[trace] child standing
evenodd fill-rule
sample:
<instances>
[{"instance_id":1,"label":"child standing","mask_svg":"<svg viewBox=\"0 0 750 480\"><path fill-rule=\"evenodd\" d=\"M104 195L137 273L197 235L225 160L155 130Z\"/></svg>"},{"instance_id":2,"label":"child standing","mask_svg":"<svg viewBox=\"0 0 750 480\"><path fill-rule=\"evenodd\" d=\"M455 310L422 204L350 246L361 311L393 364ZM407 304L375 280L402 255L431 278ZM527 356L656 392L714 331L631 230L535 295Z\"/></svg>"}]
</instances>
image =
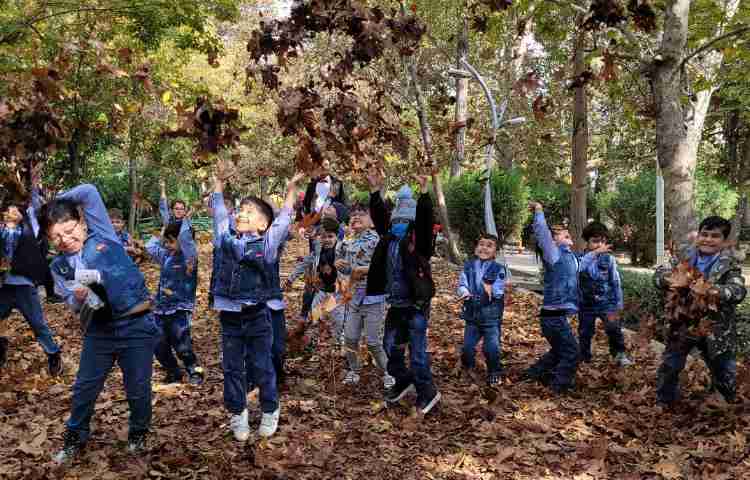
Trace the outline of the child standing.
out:
<instances>
[{"instance_id":1,"label":"child standing","mask_svg":"<svg viewBox=\"0 0 750 480\"><path fill-rule=\"evenodd\" d=\"M366 332L367 348L375 363L383 372L383 385L386 390L395 386L395 379L387 373L387 357L383 345L383 332L385 312L385 294L367 295L367 278L372 257L380 239L379 235L371 228L371 222L368 207L356 203L350 210L350 227L353 237L338 244L336 266L339 271L351 277L353 297L345 309L345 345L346 357L349 369L344 379L345 384L357 384L360 379L361 364L358 355L359 346L362 330Z\"/></svg>"},{"instance_id":2,"label":"child standing","mask_svg":"<svg viewBox=\"0 0 750 480\"><path fill-rule=\"evenodd\" d=\"M607 249L608 230L606 226L598 222L592 222L582 231L582 237L587 242L586 251L591 252L602 252L582 259L580 270L581 306L579 316L579 327L580 359L587 363L592 361L591 344L595 330L597 317L602 320L608 337L610 354L619 366L624 367L633 363L625 352L625 344L620 319L620 315L623 308L623 297L621 283L616 261L613 255L602 251Z\"/></svg>"},{"instance_id":3,"label":"child standing","mask_svg":"<svg viewBox=\"0 0 750 480\"><path fill-rule=\"evenodd\" d=\"M711 373L712 387L728 402L734 402L736 397L736 355L737 347L736 306L743 301L747 293L740 263L731 255L726 243L732 227L729 221L716 215L705 219L700 224L698 233L690 236L692 246L685 246L675 260L674 265L681 259L688 261L690 265L698 269L713 286L719 299L719 310L709 314L712 325L712 332L705 336L691 335L686 325L670 326L665 350L657 379L657 397L659 402L666 405L674 404L679 398L679 376L685 365L688 354L694 347L700 351ZM670 269L660 267L653 277L658 288L669 288Z\"/></svg>"},{"instance_id":4,"label":"child standing","mask_svg":"<svg viewBox=\"0 0 750 480\"><path fill-rule=\"evenodd\" d=\"M81 185L61 195L47 205L42 217L48 238L60 253L51 263L56 289L73 311L78 312L81 318L84 336L79 368L73 388L70 417L67 422L63 448L53 458L58 463L68 463L83 449L90 434L90 422L95 410L95 402L115 362L120 366L130 410L128 448L130 452L137 453L145 450L145 439L151 423L151 381L154 350L162 331L151 312L150 296L141 272L125 251L111 224L106 208L96 188L92 185ZM84 212L81 218L79 207Z\"/></svg>"},{"instance_id":5,"label":"child standing","mask_svg":"<svg viewBox=\"0 0 750 480\"><path fill-rule=\"evenodd\" d=\"M170 212L169 204L166 193L166 184L164 180L160 180L160 193L159 210L163 225L166 226L172 222L180 223L185 217L187 213L187 207L185 202L181 199L177 199L172 202L172 208Z\"/></svg>"},{"instance_id":6,"label":"child standing","mask_svg":"<svg viewBox=\"0 0 750 480\"><path fill-rule=\"evenodd\" d=\"M125 228L124 216L121 210L113 208L108 211L110 218L110 220L117 235L128 254L132 255L137 252L132 244L131 237Z\"/></svg>"},{"instance_id":7,"label":"child standing","mask_svg":"<svg viewBox=\"0 0 750 480\"><path fill-rule=\"evenodd\" d=\"M287 236L298 183L303 176L297 174L289 182L284 206L275 220L270 204L254 196L243 200L236 215L236 234L230 233L227 213L223 200L225 166L221 162L217 169L212 205L214 209L214 240L217 272L213 284L213 308L219 311L222 333L225 408L231 413L230 427L237 441L245 441L249 436L247 401L248 377L247 368L253 368L253 377L259 386L262 418L258 432L261 437L270 437L277 430L280 412L275 373L271 358L272 328L267 302L272 296L272 283L274 266L278 258L279 247Z\"/></svg>"},{"instance_id":8,"label":"child standing","mask_svg":"<svg viewBox=\"0 0 750 480\"><path fill-rule=\"evenodd\" d=\"M479 340L483 339L483 347L487 368L487 385L492 386L499 384L502 371L500 359L501 354L502 322L504 307L504 292L506 273L505 267L496 261L498 239L494 235L482 234L475 248L475 258L465 262L463 271L460 276L457 294L463 301L462 319L466 322L464 334L464 342L461 359L463 367L469 371L475 368L475 350Z\"/></svg>"},{"instance_id":9,"label":"child standing","mask_svg":"<svg viewBox=\"0 0 750 480\"><path fill-rule=\"evenodd\" d=\"M36 182L32 192L32 203L24 216L22 207L18 205L8 205L3 211L3 223L0 227L0 264L5 264L7 272L0 277L0 320L7 318L14 309L18 309L32 329L38 342L47 355L49 373L53 376L61 375L63 369L60 348L53 338L53 334L48 325L40 302L37 285L44 283L49 271L46 259L47 243L39 241L39 225L36 217L41 201ZM7 361L9 341L5 338L0 336L0 369Z\"/></svg>"},{"instance_id":10,"label":"child standing","mask_svg":"<svg viewBox=\"0 0 750 480\"><path fill-rule=\"evenodd\" d=\"M154 312L164 334L156 348L156 357L167 371L166 383L180 383L183 375L174 355L173 349L183 363L188 374L188 379L191 384L197 385L203 383L203 372L193 351L191 335L191 326L197 286L197 252L189 222L184 221L179 224L171 223L164 229L162 241L156 236L152 237L146 245L146 251L160 266L161 270Z\"/></svg>"}]
</instances>

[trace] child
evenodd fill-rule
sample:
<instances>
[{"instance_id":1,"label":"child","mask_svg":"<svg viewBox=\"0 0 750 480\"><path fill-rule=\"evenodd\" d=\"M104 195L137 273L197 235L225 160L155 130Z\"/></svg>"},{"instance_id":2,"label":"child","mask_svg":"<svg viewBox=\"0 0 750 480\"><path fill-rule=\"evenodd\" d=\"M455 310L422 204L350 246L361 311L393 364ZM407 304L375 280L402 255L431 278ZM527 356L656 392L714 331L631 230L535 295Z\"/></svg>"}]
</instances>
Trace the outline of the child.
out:
<instances>
[{"instance_id":1,"label":"child","mask_svg":"<svg viewBox=\"0 0 750 480\"><path fill-rule=\"evenodd\" d=\"M620 313L623 308L623 297L620 278L614 256L606 253L601 253L581 262L579 279L581 292L581 306L579 316L579 327L580 359L588 363L592 361L591 348L591 343L595 330L597 317L602 320L609 340L609 350L616 363L622 367L631 366L632 362L625 352L625 346L620 319ZM606 226L598 222L592 222L582 231L582 237L587 242L586 251L599 251L607 245L608 231Z\"/></svg>"},{"instance_id":2,"label":"child","mask_svg":"<svg viewBox=\"0 0 750 480\"><path fill-rule=\"evenodd\" d=\"M60 253L51 263L57 291L73 311L79 312L84 336L78 373L72 390L71 412L63 438L63 447L53 458L58 463L69 463L84 447L90 434L90 422L95 410L95 403L115 362L120 365L130 410L128 448L131 453L139 453L145 450L145 439L151 423L151 390L152 361L155 347L161 335L161 331L151 311L150 295L141 272L125 251L111 223L105 206L96 188L92 185L81 185L61 195L45 207L42 217L44 229L50 241Z\"/></svg>"},{"instance_id":3,"label":"child","mask_svg":"<svg viewBox=\"0 0 750 480\"><path fill-rule=\"evenodd\" d=\"M366 333L368 351L376 364L383 372L383 384L386 391L395 385L395 379L387 373L387 358L383 345L383 333L385 308L385 295L367 295L367 278L373 253L381 237L371 228L371 221L367 206L355 203L350 212L350 227L353 237L338 244L336 266L341 273L351 276L353 298L345 308L345 345L346 357L349 369L344 379L344 384L357 384L360 379L361 364L358 356L359 344L363 329Z\"/></svg>"},{"instance_id":4,"label":"child","mask_svg":"<svg viewBox=\"0 0 750 480\"><path fill-rule=\"evenodd\" d=\"M19 205L8 205L3 211L3 225L0 225L0 264L7 265L7 271L0 279L0 320L7 318L14 309L18 309L32 329L38 342L47 355L49 373L53 376L61 375L63 367L60 348L54 340L53 334L48 325L40 302L37 286L44 282L49 272L49 268L46 259L47 243L39 241L39 226L35 214L39 209L41 200L35 184L32 193L32 205L24 215ZM5 338L0 336L0 369L7 361L9 341Z\"/></svg>"},{"instance_id":5,"label":"child","mask_svg":"<svg viewBox=\"0 0 750 480\"><path fill-rule=\"evenodd\" d=\"M533 229L537 242L543 253L544 281L543 303L540 316L542 334L550 344L551 349L534 364L524 372L523 378L537 380L551 387L552 391L559 394L567 391L573 388L579 355L579 347L567 318L578 312L579 292L578 279L579 261L576 255L571 249L573 242L567 228L556 226L551 229L547 226L541 204L533 202L528 206L534 215L533 222ZM589 257L595 253L588 253Z\"/></svg>"},{"instance_id":6,"label":"child","mask_svg":"<svg viewBox=\"0 0 750 480\"><path fill-rule=\"evenodd\" d=\"M475 248L475 258L465 262L463 271L460 276L457 294L463 301L462 317L465 322L464 341L461 358L463 367L471 371L475 365L475 349L479 341L483 337L483 347L487 368L487 385L492 386L499 384L502 371L500 359L502 323L504 308L504 291L506 270L504 266L495 261L498 241L496 236L482 233Z\"/></svg>"},{"instance_id":7,"label":"child","mask_svg":"<svg viewBox=\"0 0 750 480\"><path fill-rule=\"evenodd\" d=\"M188 374L188 379L191 384L197 385L203 383L203 371L198 365L192 346L191 333L192 313L194 308L197 284L197 250L189 224L187 221L179 223L171 223L164 229L162 242L157 236L152 237L146 245L146 251L160 266L161 270L154 311L156 318L165 333L156 348L156 357L167 371L166 383L180 383L183 375L173 354L173 349L183 363Z\"/></svg>"},{"instance_id":8,"label":"child","mask_svg":"<svg viewBox=\"0 0 750 480\"><path fill-rule=\"evenodd\" d=\"M115 231L119 238L127 253L132 256L136 253L136 250L129 234L125 229L125 225L124 216L121 210L113 208L108 211L110 219Z\"/></svg>"},{"instance_id":9,"label":"child","mask_svg":"<svg viewBox=\"0 0 750 480\"><path fill-rule=\"evenodd\" d=\"M727 248L727 239L731 231L731 223L726 219L716 216L705 218L700 224L698 233L691 236L690 240L695 240L692 246L685 245L680 253L679 258L688 261L693 267L697 268L716 290L720 302L718 311L709 314L712 321L712 332L706 336L697 336L690 335L685 324L678 327L670 326L662 362L657 375L657 397L659 402L668 406L674 404L679 398L679 375L685 365L688 354L695 347L700 351L711 373L712 388L718 391L727 402L734 403L736 396L736 353L737 347L736 306L743 301L747 293L740 265ZM654 279L657 287L665 289L669 287L670 269L660 267L655 274Z\"/></svg>"},{"instance_id":10,"label":"child","mask_svg":"<svg viewBox=\"0 0 750 480\"><path fill-rule=\"evenodd\" d=\"M386 394L386 402L395 403L411 392L417 391L417 409L423 414L429 413L442 397L434 384L427 349L427 336L430 302L435 292L429 262L432 255L432 231L433 211L431 198L425 188L427 178L420 177L421 194L418 201L414 201L412 190L407 186L402 187L397 194L397 201L390 219L390 228L386 215L385 205L380 191L385 183L381 173L373 171L367 176L370 187L370 214L380 239L373 254L368 273L366 292L368 296L387 294L390 306L385 320L384 345L388 358L387 369L389 375L395 377L396 383ZM410 367L406 366L404 352L409 345Z\"/></svg>"},{"instance_id":11,"label":"child","mask_svg":"<svg viewBox=\"0 0 750 480\"><path fill-rule=\"evenodd\" d=\"M267 304L273 293L273 269L278 257L279 247L288 234L291 212L296 196L297 184L303 176L297 174L289 182L284 206L275 220L271 206L259 198L249 197L243 200L236 215L236 234L230 233L227 213L222 196L226 167L223 162L218 165L212 202L214 209L214 244L217 257L216 272L213 284L213 308L220 312L222 334L225 406L231 414L230 427L237 441L246 441L249 436L247 401L248 377L247 368L253 368L253 377L259 388L262 417L258 434L264 438L274 434L278 426L280 411L275 373L271 358L272 332L269 310Z\"/></svg>"},{"instance_id":12,"label":"child","mask_svg":"<svg viewBox=\"0 0 750 480\"><path fill-rule=\"evenodd\" d=\"M311 304L312 309L323 303L329 295L336 295L336 285L338 274L335 264L336 256L336 249L340 225L334 218L324 217L321 222L316 241L313 244L314 249L312 253L299 262L287 279L284 288L288 291L294 282L302 273L306 273L307 279L311 281L313 285L305 286L313 291L313 298ZM339 305L329 314L332 320L331 333L334 343L339 344L343 331L345 309L343 305Z\"/></svg>"},{"instance_id":13,"label":"child","mask_svg":"<svg viewBox=\"0 0 750 480\"><path fill-rule=\"evenodd\" d=\"M182 199L177 199L172 202L172 208L170 213L170 211L166 193L166 184L163 178L160 182L160 193L159 210L164 227L165 226L172 222L180 223L185 217L187 213L186 203Z\"/></svg>"}]
</instances>

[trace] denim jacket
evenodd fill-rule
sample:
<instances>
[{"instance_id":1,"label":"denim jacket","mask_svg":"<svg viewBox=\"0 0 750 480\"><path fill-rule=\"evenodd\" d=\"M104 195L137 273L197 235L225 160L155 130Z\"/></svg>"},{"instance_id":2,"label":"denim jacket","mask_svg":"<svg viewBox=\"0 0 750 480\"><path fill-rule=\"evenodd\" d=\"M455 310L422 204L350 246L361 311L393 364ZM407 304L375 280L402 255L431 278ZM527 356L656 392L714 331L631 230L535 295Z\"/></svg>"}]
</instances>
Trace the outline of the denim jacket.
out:
<instances>
[{"instance_id":1,"label":"denim jacket","mask_svg":"<svg viewBox=\"0 0 750 480\"><path fill-rule=\"evenodd\" d=\"M612 313L623 309L623 299L621 283L616 261L612 255L606 254L602 254L591 257L585 257L581 262L579 279L581 291L581 310L588 312Z\"/></svg>"},{"instance_id":2,"label":"denim jacket","mask_svg":"<svg viewBox=\"0 0 750 480\"><path fill-rule=\"evenodd\" d=\"M161 266L161 271L157 293L155 313L165 315L181 310L193 311L197 286L197 253L189 223L183 221L178 238L180 250L175 252L171 252L162 246L160 238L152 237L146 245L146 251Z\"/></svg>"},{"instance_id":3,"label":"denim jacket","mask_svg":"<svg viewBox=\"0 0 750 480\"><path fill-rule=\"evenodd\" d=\"M477 258L466 260L459 281L458 296L471 295L464 302L461 317L464 321L482 323L498 321L503 308L504 284L506 276L506 267L493 260L483 261ZM492 295L488 296L484 288L484 284L492 285Z\"/></svg>"}]
</instances>

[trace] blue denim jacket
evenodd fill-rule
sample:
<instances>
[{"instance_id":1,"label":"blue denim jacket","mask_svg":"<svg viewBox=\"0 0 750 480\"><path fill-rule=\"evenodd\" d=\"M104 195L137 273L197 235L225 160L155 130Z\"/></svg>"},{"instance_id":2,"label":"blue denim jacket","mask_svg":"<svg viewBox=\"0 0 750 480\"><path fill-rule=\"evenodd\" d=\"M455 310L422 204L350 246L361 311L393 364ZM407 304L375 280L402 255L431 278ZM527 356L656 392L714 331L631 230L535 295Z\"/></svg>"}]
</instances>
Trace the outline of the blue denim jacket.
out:
<instances>
[{"instance_id":1,"label":"blue denim jacket","mask_svg":"<svg viewBox=\"0 0 750 480\"><path fill-rule=\"evenodd\" d=\"M461 318L468 323L477 323L481 325L491 325L497 323L500 319L503 305L504 285L506 274L506 270L504 266L493 260L483 261L477 258L465 261L464 269L460 277L458 292L458 296L471 295L463 303ZM492 296L488 296L484 289L484 283L492 284Z\"/></svg>"},{"instance_id":2,"label":"blue denim jacket","mask_svg":"<svg viewBox=\"0 0 750 480\"><path fill-rule=\"evenodd\" d=\"M101 275L101 284L107 295L107 299L115 318L123 316L135 306L149 300L150 295L146 287L143 275L118 241L104 238L96 233L92 233L86 240L80 253L80 260L86 268L98 270ZM51 266L53 274L67 280L73 280L75 276L75 270L65 255L58 255L52 262Z\"/></svg>"},{"instance_id":3,"label":"blue denim jacket","mask_svg":"<svg viewBox=\"0 0 750 480\"><path fill-rule=\"evenodd\" d=\"M146 249L149 254L161 267L161 271L156 300L155 313L164 315L173 313L179 310L193 311L197 286L197 253L190 226L188 222L182 222L178 240L181 249L176 252L171 252L162 246L160 238L152 237L146 245Z\"/></svg>"},{"instance_id":4,"label":"blue denim jacket","mask_svg":"<svg viewBox=\"0 0 750 480\"><path fill-rule=\"evenodd\" d=\"M581 310L588 312L594 312L611 313L623 309L623 298L620 278L616 262L613 256L608 254L601 254L593 257L584 257L580 265Z\"/></svg>"},{"instance_id":5,"label":"blue denim jacket","mask_svg":"<svg viewBox=\"0 0 750 480\"><path fill-rule=\"evenodd\" d=\"M537 241L543 252L544 275L543 308L551 310L565 310L568 314L577 313L580 296L578 282L579 260L575 253L567 246L558 246L553 239L542 212L536 212L534 216L533 228Z\"/></svg>"},{"instance_id":6,"label":"blue denim jacket","mask_svg":"<svg viewBox=\"0 0 750 480\"><path fill-rule=\"evenodd\" d=\"M234 238L229 235L224 235L219 241L217 268L214 284L214 295L224 297L233 300L261 303L265 302L271 298L274 264L266 261L265 256L265 237L244 236L240 238Z\"/></svg>"}]
</instances>

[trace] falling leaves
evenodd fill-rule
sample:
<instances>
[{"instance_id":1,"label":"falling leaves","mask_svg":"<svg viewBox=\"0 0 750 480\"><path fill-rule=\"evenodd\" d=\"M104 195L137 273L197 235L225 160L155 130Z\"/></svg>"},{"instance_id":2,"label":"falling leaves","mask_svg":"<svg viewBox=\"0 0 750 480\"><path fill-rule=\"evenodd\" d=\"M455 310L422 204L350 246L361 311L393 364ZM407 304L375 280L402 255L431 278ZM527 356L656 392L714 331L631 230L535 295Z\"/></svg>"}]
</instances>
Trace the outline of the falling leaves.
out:
<instances>
[{"instance_id":1,"label":"falling leaves","mask_svg":"<svg viewBox=\"0 0 750 480\"><path fill-rule=\"evenodd\" d=\"M707 315L718 310L719 300L718 290L709 282L705 278L700 271L684 260L678 264L666 279L669 288L665 296L665 317L673 328L687 327L695 335L704 336L711 332L712 324Z\"/></svg>"}]
</instances>

